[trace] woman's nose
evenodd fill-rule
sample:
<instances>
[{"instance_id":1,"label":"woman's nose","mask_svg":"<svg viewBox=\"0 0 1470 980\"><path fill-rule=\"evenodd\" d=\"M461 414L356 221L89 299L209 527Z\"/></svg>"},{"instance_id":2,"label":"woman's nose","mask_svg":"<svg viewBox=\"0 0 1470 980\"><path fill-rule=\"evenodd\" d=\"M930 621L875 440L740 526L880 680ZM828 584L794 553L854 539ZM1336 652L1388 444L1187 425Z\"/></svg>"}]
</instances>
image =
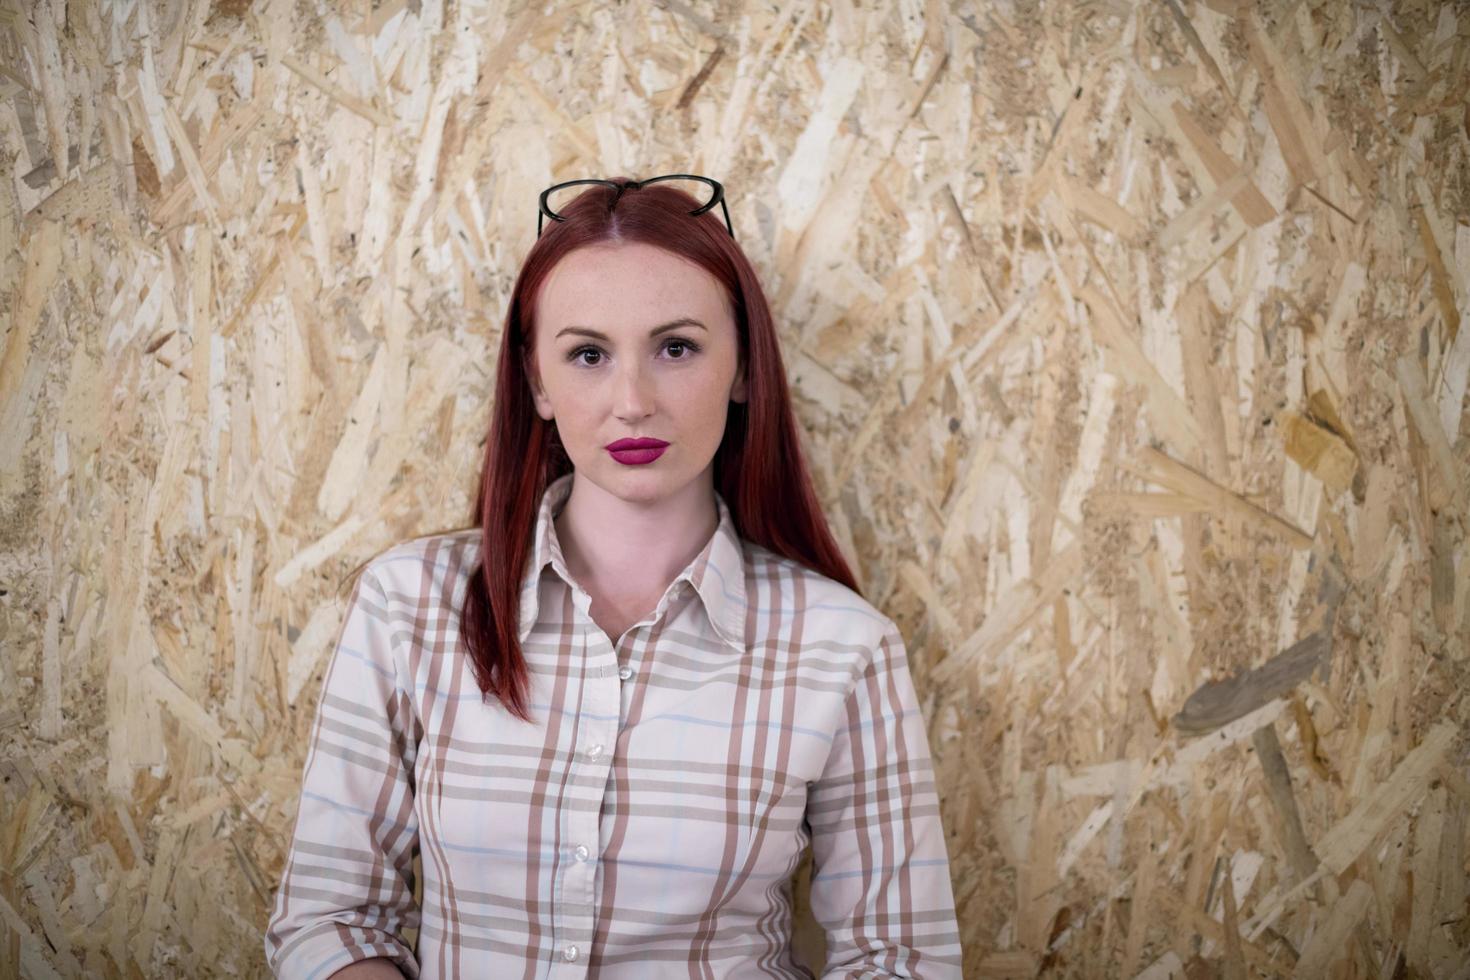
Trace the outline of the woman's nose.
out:
<instances>
[{"instance_id":1,"label":"woman's nose","mask_svg":"<svg viewBox=\"0 0 1470 980\"><path fill-rule=\"evenodd\" d=\"M653 404L650 374L637 364L629 364L621 367L616 374L615 387L615 407L618 413L625 417L639 417L648 414Z\"/></svg>"}]
</instances>

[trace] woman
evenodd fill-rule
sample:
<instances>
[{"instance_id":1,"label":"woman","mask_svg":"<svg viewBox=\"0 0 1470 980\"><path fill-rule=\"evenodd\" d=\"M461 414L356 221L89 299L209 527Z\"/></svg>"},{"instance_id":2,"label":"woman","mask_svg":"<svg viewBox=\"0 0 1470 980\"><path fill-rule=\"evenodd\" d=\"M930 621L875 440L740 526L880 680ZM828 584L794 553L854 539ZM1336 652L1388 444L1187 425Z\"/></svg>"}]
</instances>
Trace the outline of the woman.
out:
<instances>
[{"instance_id":1,"label":"woman","mask_svg":"<svg viewBox=\"0 0 1470 980\"><path fill-rule=\"evenodd\" d=\"M369 562L358 580L322 690L290 853L264 942L271 967L279 977L689 977L812 977L791 955L792 875L809 840L813 848L812 913L827 935L826 976L961 977L958 932L929 749L899 630L860 595L822 516L802 458L772 317L752 267L712 209L722 190L713 191L705 206L670 180L597 182L561 209L541 203L555 223L538 238L516 280L502 337L496 397L472 528L401 543ZM423 906L414 900L415 854L421 855Z\"/></svg>"}]
</instances>

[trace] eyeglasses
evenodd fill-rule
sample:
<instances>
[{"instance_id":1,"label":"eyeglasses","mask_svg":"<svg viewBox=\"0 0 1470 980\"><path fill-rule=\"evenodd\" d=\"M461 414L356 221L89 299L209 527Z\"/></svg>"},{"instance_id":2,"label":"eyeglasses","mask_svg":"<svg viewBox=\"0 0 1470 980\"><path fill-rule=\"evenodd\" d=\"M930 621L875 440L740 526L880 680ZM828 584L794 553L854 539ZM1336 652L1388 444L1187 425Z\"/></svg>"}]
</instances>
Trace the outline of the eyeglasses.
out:
<instances>
[{"instance_id":1,"label":"eyeglasses","mask_svg":"<svg viewBox=\"0 0 1470 980\"><path fill-rule=\"evenodd\" d=\"M637 190L655 182L669 180L693 180L708 184L712 190L709 201L702 206L687 213L694 217L711 210L718 202L722 210L729 234L734 239L733 230L725 203L722 183L707 177L687 174L671 174L638 181L632 181L622 184L603 179L581 179L562 182L546 189L540 194L538 221L538 239L542 233L543 217L549 217L556 221L566 221L564 216L552 211L547 202L551 194L566 187L582 184L598 184L612 187L617 193L613 200L614 206L624 190Z\"/></svg>"}]
</instances>

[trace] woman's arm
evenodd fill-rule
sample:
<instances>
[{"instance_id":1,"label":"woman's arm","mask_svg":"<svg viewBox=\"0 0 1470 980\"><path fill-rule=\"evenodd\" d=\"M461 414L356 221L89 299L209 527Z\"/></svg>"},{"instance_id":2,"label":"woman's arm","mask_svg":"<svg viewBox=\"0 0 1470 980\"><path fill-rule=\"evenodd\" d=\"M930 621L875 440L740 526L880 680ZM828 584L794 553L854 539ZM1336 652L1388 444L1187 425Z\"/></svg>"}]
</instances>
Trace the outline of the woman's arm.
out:
<instances>
[{"instance_id":1,"label":"woman's arm","mask_svg":"<svg viewBox=\"0 0 1470 980\"><path fill-rule=\"evenodd\" d=\"M411 698L400 682L387 597L370 563L359 577L325 678L303 772L301 796L288 860L263 942L269 966L277 977L301 980L326 977L351 964L346 976L419 977L415 954L404 939L404 929L418 929L420 911L414 899L413 859L419 845L412 776L417 747Z\"/></svg>"},{"instance_id":2,"label":"woman's arm","mask_svg":"<svg viewBox=\"0 0 1470 980\"><path fill-rule=\"evenodd\" d=\"M390 959L382 958L373 958L354 963L332 974L328 980L403 980L403 975Z\"/></svg>"},{"instance_id":3,"label":"woman's arm","mask_svg":"<svg viewBox=\"0 0 1470 980\"><path fill-rule=\"evenodd\" d=\"M812 830L813 866L810 899L813 916L826 932L828 958L821 977L894 977L957 980L962 977L961 954L948 861L926 729L917 700L901 635L890 619L847 700L845 721L840 723L825 770L808 795L808 820Z\"/></svg>"}]
</instances>

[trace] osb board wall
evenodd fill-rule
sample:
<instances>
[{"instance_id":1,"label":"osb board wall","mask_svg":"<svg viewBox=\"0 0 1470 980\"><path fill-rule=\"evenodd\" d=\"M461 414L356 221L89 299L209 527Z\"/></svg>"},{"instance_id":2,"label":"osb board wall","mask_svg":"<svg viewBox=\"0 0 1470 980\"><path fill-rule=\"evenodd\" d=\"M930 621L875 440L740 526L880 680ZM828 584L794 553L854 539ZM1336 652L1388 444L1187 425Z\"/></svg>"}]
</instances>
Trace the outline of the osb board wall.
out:
<instances>
[{"instance_id":1,"label":"osb board wall","mask_svg":"<svg viewBox=\"0 0 1470 980\"><path fill-rule=\"evenodd\" d=\"M349 569L394 541L461 522L468 510L507 293L535 233L536 193L559 178L689 171L723 179L738 236L769 287L818 487L870 598L900 621L930 724L969 976L1465 977L1470 945L1467 875L1467 373L1470 369L1469 11L1438 2L1014 2L505 5L464 0L5 1L0 13L4 348L0 356L0 975L261 976L261 937L294 817L303 753ZM807 920L798 942L821 955Z\"/></svg>"}]
</instances>

